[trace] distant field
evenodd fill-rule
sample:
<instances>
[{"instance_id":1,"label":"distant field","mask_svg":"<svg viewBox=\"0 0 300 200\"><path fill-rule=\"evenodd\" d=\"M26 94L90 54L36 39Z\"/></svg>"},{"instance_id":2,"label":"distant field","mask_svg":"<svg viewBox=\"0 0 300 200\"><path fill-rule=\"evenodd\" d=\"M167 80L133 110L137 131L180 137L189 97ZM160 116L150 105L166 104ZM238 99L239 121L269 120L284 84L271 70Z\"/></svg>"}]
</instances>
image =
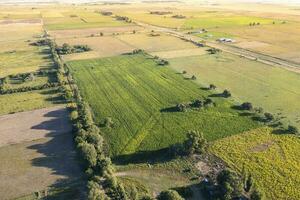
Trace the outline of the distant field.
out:
<instances>
[{"instance_id":1,"label":"distant field","mask_svg":"<svg viewBox=\"0 0 300 200\"><path fill-rule=\"evenodd\" d=\"M238 112L230 108L233 105L219 97L213 98L216 102L217 106L198 111L192 110L188 112L169 112L160 110L169 108L179 103L192 101L198 98L202 98L207 97L211 93L205 90L201 90L199 86L192 81L184 79L182 75L178 74L166 67L160 67L151 59L139 54L140 55L111 57L102 59L87 60L68 62L72 73L83 95L91 106L94 112L97 125L101 125L106 117L111 117L114 123L113 128L101 128L110 146L110 151L113 156L133 153L140 150L145 151L156 150L167 147L172 144L183 141L188 130L194 129L202 131L207 139L211 141L260 126L248 117L243 117L239 116Z\"/></svg>"},{"instance_id":2,"label":"distant field","mask_svg":"<svg viewBox=\"0 0 300 200\"><path fill-rule=\"evenodd\" d=\"M210 151L225 161L233 169L241 172L243 168L253 176L255 182L262 191L266 195L266 199L283 199L296 200L300 199L300 168L299 164L300 152L299 153L300 145L300 139L291 135L277 135L271 133L272 129L266 128L262 128L254 130L242 134L229 137L215 142Z\"/></svg>"},{"instance_id":3,"label":"distant field","mask_svg":"<svg viewBox=\"0 0 300 200\"><path fill-rule=\"evenodd\" d=\"M131 33L135 30L136 31L140 31L144 30L142 27L133 25L127 26L105 27L97 28L95 28L77 29L65 30L55 30L49 31L49 34L53 37L58 39L63 38L73 38L84 37L88 37L92 35L99 36L100 33L103 33L105 37L107 35L118 34Z\"/></svg>"},{"instance_id":4,"label":"distant field","mask_svg":"<svg viewBox=\"0 0 300 200\"><path fill-rule=\"evenodd\" d=\"M116 20L116 19L109 16L104 16L99 13L89 12L77 10L76 12L68 12L60 13L64 16L62 17L47 17L43 18L46 29L51 30L77 29L92 28L106 27L125 26L131 25L132 24L121 21Z\"/></svg>"},{"instance_id":5,"label":"distant field","mask_svg":"<svg viewBox=\"0 0 300 200\"><path fill-rule=\"evenodd\" d=\"M57 93L56 89L48 89L46 90L34 91L21 93L17 93L4 95L0 95L0 115L31 110L48 107L58 104L64 103L60 96L61 94Z\"/></svg>"},{"instance_id":6,"label":"distant field","mask_svg":"<svg viewBox=\"0 0 300 200\"><path fill-rule=\"evenodd\" d=\"M207 84L213 83L214 84L221 89L227 88L232 92L234 97L240 101L247 101L251 102L256 106L261 106L266 110L279 115L286 117L284 120L300 127L300 120L299 109L300 105L298 100L300 97L300 75L278 67L274 67L257 62L235 56L226 53L222 53L217 55L204 55L170 59L171 67L180 72L183 70L187 71L189 75L195 74L198 78L197 80L202 83Z\"/></svg>"},{"instance_id":7,"label":"distant field","mask_svg":"<svg viewBox=\"0 0 300 200\"><path fill-rule=\"evenodd\" d=\"M166 51L183 49L187 49L196 48L196 46L189 42L187 42L172 36L161 34L163 35L153 37L148 34L128 34L124 35L120 35L116 37L125 43L130 45L136 48L145 50L149 52L162 51Z\"/></svg>"}]
</instances>

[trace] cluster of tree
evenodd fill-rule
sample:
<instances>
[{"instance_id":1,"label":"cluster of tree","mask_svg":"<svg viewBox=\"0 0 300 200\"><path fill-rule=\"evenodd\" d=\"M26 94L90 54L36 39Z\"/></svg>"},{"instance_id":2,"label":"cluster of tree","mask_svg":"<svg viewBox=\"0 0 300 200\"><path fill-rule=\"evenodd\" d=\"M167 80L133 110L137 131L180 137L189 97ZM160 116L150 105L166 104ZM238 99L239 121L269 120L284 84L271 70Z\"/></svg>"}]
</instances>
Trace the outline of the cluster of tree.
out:
<instances>
[{"instance_id":1,"label":"cluster of tree","mask_svg":"<svg viewBox=\"0 0 300 200\"><path fill-rule=\"evenodd\" d=\"M222 95L224 98L228 98L231 97L231 92L229 90L225 89L222 94Z\"/></svg>"},{"instance_id":2,"label":"cluster of tree","mask_svg":"<svg viewBox=\"0 0 300 200\"><path fill-rule=\"evenodd\" d=\"M51 42L51 40L49 39L42 39L38 40L34 42L31 43L31 45L36 46L48 46Z\"/></svg>"},{"instance_id":3,"label":"cluster of tree","mask_svg":"<svg viewBox=\"0 0 300 200\"><path fill-rule=\"evenodd\" d=\"M17 88L7 88L2 85L0 85L0 93L1 95L5 94L9 94L21 92L24 92L36 90L40 90L50 88L56 87L60 86L60 83L56 82L50 83L49 82L42 85L32 86L21 87Z\"/></svg>"},{"instance_id":4,"label":"cluster of tree","mask_svg":"<svg viewBox=\"0 0 300 200\"><path fill-rule=\"evenodd\" d=\"M141 49L134 49L132 52L124 53L124 55L133 55L145 53L145 51Z\"/></svg>"},{"instance_id":5,"label":"cluster of tree","mask_svg":"<svg viewBox=\"0 0 300 200\"><path fill-rule=\"evenodd\" d=\"M180 103L175 106L176 109L174 109L178 112L185 112L189 109L195 108L200 109L204 107L206 107L215 106L215 102L213 102L213 100L209 98L207 98L203 100L197 99L192 102L186 103Z\"/></svg>"},{"instance_id":6,"label":"cluster of tree","mask_svg":"<svg viewBox=\"0 0 300 200\"><path fill-rule=\"evenodd\" d=\"M269 124L277 122L277 126L281 125L282 127L283 123L280 120L280 118L276 117L271 113L267 112L264 112L264 109L260 107L255 107L249 102L243 102L239 107L240 110L250 111L254 112L259 119L261 121ZM286 129L286 132L293 134L299 134L299 131L297 127L292 125L288 125Z\"/></svg>"},{"instance_id":7,"label":"cluster of tree","mask_svg":"<svg viewBox=\"0 0 300 200\"><path fill-rule=\"evenodd\" d=\"M183 19L185 19L187 17L183 15L173 15L172 18Z\"/></svg>"},{"instance_id":8,"label":"cluster of tree","mask_svg":"<svg viewBox=\"0 0 300 200\"><path fill-rule=\"evenodd\" d=\"M248 26L253 26L260 25L260 23L259 22L255 23L257 22L253 22L248 24L250 25Z\"/></svg>"},{"instance_id":9,"label":"cluster of tree","mask_svg":"<svg viewBox=\"0 0 300 200\"><path fill-rule=\"evenodd\" d=\"M71 83L72 91L66 86L60 88L64 94L66 99L73 101L69 104L70 114L70 118L72 122L76 145L82 160L82 162L86 170L86 173L89 179L87 187L88 187L88 199L93 200L103 199L106 200L127 200L128 198L122 185L113 174L114 170L110 159L106 154L103 145L103 138L98 127L94 123L91 111L89 105L85 102L83 100L76 85L72 84ZM66 65L63 65L55 48L56 45L52 41L51 48L53 59L58 68L57 73L61 84L65 80L64 75L66 75L69 82L73 82L73 80ZM63 73L66 69L67 73Z\"/></svg>"},{"instance_id":10,"label":"cluster of tree","mask_svg":"<svg viewBox=\"0 0 300 200\"><path fill-rule=\"evenodd\" d=\"M178 143L170 146L169 148L169 152L172 157L183 156L189 156L195 154L201 154L205 152L207 148L208 144L202 133L197 131L189 131L187 134L187 139L182 143Z\"/></svg>"},{"instance_id":11,"label":"cluster of tree","mask_svg":"<svg viewBox=\"0 0 300 200\"><path fill-rule=\"evenodd\" d=\"M221 50L216 48L211 48L207 50L210 54L216 54L221 52Z\"/></svg>"},{"instance_id":12,"label":"cluster of tree","mask_svg":"<svg viewBox=\"0 0 300 200\"><path fill-rule=\"evenodd\" d=\"M163 15L172 14L172 12L168 11L150 11L150 14L157 15Z\"/></svg>"},{"instance_id":13,"label":"cluster of tree","mask_svg":"<svg viewBox=\"0 0 300 200\"><path fill-rule=\"evenodd\" d=\"M59 55L62 55L74 53L77 53L89 51L92 49L89 46L85 45L74 45L72 46L66 43L65 43L61 46L56 46L55 50L56 50Z\"/></svg>"},{"instance_id":14,"label":"cluster of tree","mask_svg":"<svg viewBox=\"0 0 300 200\"><path fill-rule=\"evenodd\" d=\"M154 59L157 64L161 66L164 66L169 64L169 61L166 60L158 57L159 56L154 56Z\"/></svg>"},{"instance_id":15,"label":"cluster of tree","mask_svg":"<svg viewBox=\"0 0 300 200\"><path fill-rule=\"evenodd\" d=\"M203 192L209 199L214 200L232 200L236 199L251 200L263 200L263 194L254 186L254 182L251 175L246 176L244 173L241 177L236 173L228 169L224 169L217 175L216 180L206 179L201 183Z\"/></svg>"},{"instance_id":16,"label":"cluster of tree","mask_svg":"<svg viewBox=\"0 0 300 200\"><path fill-rule=\"evenodd\" d=\"M131 19L125 16L121 16L117 15L116 17L115 15L116 20L120 21L124 21L128 23L131 23L133 21Z\"/></svg>"}]
</instances>

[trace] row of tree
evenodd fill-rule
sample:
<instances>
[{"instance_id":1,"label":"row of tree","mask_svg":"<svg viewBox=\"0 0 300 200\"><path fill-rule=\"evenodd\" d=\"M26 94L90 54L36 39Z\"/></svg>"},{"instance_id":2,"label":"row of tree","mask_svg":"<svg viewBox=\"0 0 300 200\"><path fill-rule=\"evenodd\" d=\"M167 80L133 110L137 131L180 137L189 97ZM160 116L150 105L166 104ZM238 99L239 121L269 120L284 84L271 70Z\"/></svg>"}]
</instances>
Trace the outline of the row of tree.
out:
<instances>
[{"instance_id":1,"label":"row of tree","mask_svg":"<svg viewBox=\"0 0 300 200\"><path fill-rule=\"evenodd\" d=\"M85 45L70 45L66 43L65 43L61 46L56 46L55 49L59 55L63 55L67 54L78 53L89 51L92 49L89 46Z\"/></svg>"},{"instance_id":2,"label":"row of tree","mask_svg":"<svg viewBox=\"0 0 300 200\"><path fill-rule=\"evenodd\" d=\"M283 126L283 124L280 120L280 118L276 117L271 113L267 112L264 112L264 109L260 107L257 107L259 108L253 106L252 103L248 102L243 102L239 107L240 110L244 110L247 111L252 112L257 115L257 116L260 120L261 121L274 127L274 125L281 126ZM290 125L289 125L285 128L286 130L286 132L293 134L299 134L299 130L296 126Z\"/></svg>"},{"instance_id":3,"label":"row of tree","mask_svg":"<svg viewBox=\"0 0 300 200\"><path fill-rule=\"evenodd\" d=\"M79 90L75 84L72 84L73 80L66 65L63 64L55 47L56 46L51 40L50 46L53 59L57 67L58 78L61 83L66 81L65 78L66 77L72 89L64 85L63 89L66 97L70 103L68 107L70 110L70 118L72 122L76 145L82 160L87 175L89 179L87 187L88 189L88 199L93 200L127 200L128 198L124 189L124 188L114 175L114 169L110 159L106 154L103 147L104 141L99 129L94 123L91 110L88 104L83 99L80 94Z\"/></svg>"}]
</instances>

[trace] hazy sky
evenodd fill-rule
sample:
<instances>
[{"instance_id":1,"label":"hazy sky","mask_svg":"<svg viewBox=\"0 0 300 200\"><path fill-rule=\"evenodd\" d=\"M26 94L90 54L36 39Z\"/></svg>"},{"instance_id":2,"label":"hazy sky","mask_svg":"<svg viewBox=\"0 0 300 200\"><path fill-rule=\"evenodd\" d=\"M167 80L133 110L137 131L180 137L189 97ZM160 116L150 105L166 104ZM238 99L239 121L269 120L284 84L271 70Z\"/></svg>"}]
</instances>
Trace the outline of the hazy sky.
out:
<instances>
[{"instance_id":1,"label":"hazy sky","mask_svg":"<svg viewBox=\"0 0 300 200\"><path fill-rule=\"evenodd\" d=\"M114 1L118 2L125 1L131 1L129 0L0 0L0 3L5 3L24 2L61 2L74 3L87 2L106 1ZM293 4L300 4L300 0L223 0L227 2L229 1L236 2L253 2L270 3L274 3ZM189 2L193 1L197 2L201 2L205 1L212 2L216 1L218 2L222 2L222 0L189 0ZM133 1L137 1L139 0L135 0ZM184 1L186 0L182 0L180 1Z\"/></svg>"}]
</instances>

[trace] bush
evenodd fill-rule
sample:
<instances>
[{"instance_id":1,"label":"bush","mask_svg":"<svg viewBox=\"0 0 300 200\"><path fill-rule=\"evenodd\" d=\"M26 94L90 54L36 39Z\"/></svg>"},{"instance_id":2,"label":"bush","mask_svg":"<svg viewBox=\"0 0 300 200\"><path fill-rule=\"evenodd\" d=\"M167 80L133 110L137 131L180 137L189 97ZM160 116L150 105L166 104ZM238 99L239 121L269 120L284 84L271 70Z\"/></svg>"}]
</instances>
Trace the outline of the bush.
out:
<instances>
[{"instance_id":1,"label":"bush","mask_svg":"<svg viewBox=\"0 0 300 200\"><path fill-rule=\"evenodd\" d=\"M179 112L186 112L188 107L186 104L181 103L176 105L176 110Z\"/></svg>"},{"instance_id":2,"label":"bush","mask_svg":"<svg viewBox=\"0 0 300 200\"><path fill-rule=\"evenodd\" d=\"M225 97L226 98L231 97L231 92L229 90L225 89L222 94L224 98Z\"/></svg>"},{"instance_id":3,"label":"bush","mask_svg":"<svg viewBox=\"0 0 300 200\"><path fill-rule=\"evenodd\" d=\"M185 200L178 194L179 193L173 190L166 190L168 191L163 191L158 195L157 199L160 200Z\"/></svg>"},{"instance_id":4,"label":"bush","mask_svg":"<svg viewBox=\"0 0 300 200\"><path fill-rule=\"evenodd\" d=\"M187 139L184 143L184 148L187 155L198 154L204 153L206 150L207 146L207 142L202 133L201 133L197 131L189 131L187 134Z\"/></svg>"},{"instance_id":5,"label":"bush","mask_svg":"<svg viewBox=\"0 0 300 200\"><path fill-rule=\"evenodd\" d=\"M242 110L248 110L249 111L253 109L253 105L249 102L244 102L246 103L242 103L240 107L241 107Z\"/></svg>"},{"instance_id":6,"label":"bush","mask_svg":"<svg viewBox=\"0 0 300 200\"><path fill-rule=\"evenodd\" d=\"M214 84L210 84L209 87L210 90L212 90L216 89L216 86Z\"/></svg>"},{"instance_id":7,"label":"bush","mask_svg":"<svg viewBox=\"0 0 300 200\"><path fill-rule=\"evenodd\" d=\"M267 122L270 122L274 120L274 116L270 113L264 113L265 119Z\"/></svg>"},{"instance_id":8,"label":"bush","mask_svg":"<svg viewBox=\"0 0 300 200\"><path fill-rule=\"evenodd\" d=\"M191 78L192 80L196 80L197 79L195 75L194 74Z\"/></svg>"},{"instance_id":9,"label":"bush","mask_svg":"<svg viewBox=\"0 0 300 200\"><path fill-rule=\"evenodd\" d=\"M299 132L298 128L294 126L290 125L288 127L288 132L292 134L298 134Z\"/></svg>"}]
</instances>

